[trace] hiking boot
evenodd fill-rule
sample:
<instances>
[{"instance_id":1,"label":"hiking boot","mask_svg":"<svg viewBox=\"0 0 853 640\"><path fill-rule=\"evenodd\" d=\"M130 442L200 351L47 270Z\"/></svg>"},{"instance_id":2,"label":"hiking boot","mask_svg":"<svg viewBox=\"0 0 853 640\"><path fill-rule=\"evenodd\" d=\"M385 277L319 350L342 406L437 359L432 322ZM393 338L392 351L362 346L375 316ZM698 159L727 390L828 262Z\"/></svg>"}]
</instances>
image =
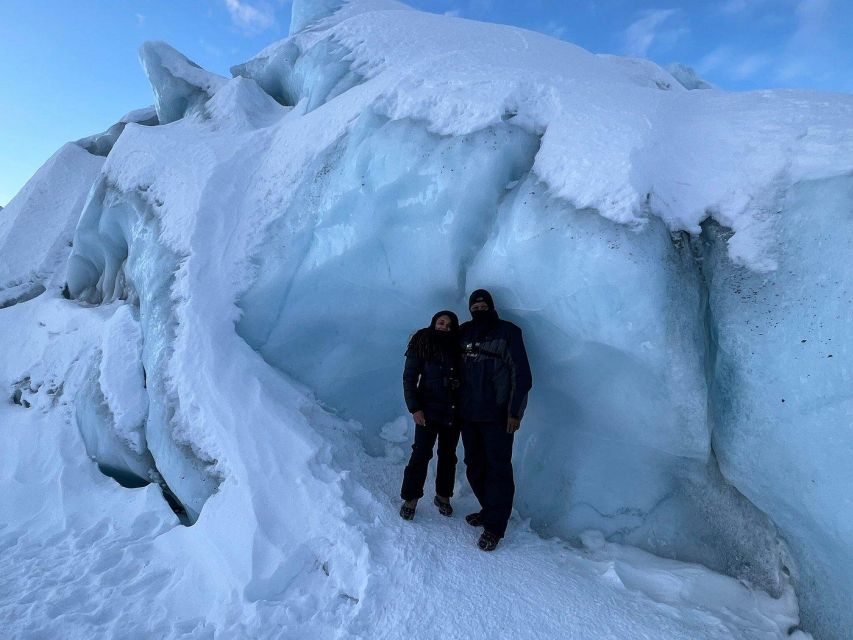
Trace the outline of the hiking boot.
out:
<instances>
[{"instance_id":1,"label":"hiking boot","mask_svg":"<svg viewBox=\"0 0 853 640\"><path fill-rule=\"evenodd\" d=\"M401 505L399 513L401 517L405 520L413 520L416 510L415 506L407 506L407 502L405 502Z\"/></svg>"},{"instance_id":2,"label":"hiking boot","mask_svg":"<svg viewBox=\"0 0 853 640\"><path fill-rule=\"evenodd\" d=\"M438 496L434 496L434 504L438 509L440 514L448 517L452 516L453 510L449 500L441 500Z\"/></svg>"},{"instance_id":3,"label":"hiking boot","mask_svg":"<svg viewBox=\"0 0 853 640\"><path fill-rule=\"evenodd\" d=\"M482 526L482 517L481 512L477 512L466 515L465 518L466 523L474 527L478 527Z\"/></svg>"},{"instance_id":4,"label":"hiking boot","mask_svg":"<svg viewBox=\"0 0 853 640\"><path fill-rule=\"evenodd\" d=\"M484 530L479 539L478 546L482 551L493 551L497 546L500 541L500 536L486 530Z\"/></svg>"}]
</instances>

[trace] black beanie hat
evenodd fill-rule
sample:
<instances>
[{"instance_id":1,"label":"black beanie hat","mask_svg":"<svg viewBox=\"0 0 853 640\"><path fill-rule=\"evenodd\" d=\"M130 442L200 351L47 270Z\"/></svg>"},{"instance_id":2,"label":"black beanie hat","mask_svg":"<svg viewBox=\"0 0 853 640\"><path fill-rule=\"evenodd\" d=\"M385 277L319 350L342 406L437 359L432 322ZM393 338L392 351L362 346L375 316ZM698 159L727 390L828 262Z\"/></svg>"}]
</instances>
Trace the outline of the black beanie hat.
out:
<instances>
[{"instance_id":1,"label":"black beanie hat","mask_svg":"<svg viewBox=\"0 0 853 640\"><path fill-rule=\"evenodd\" d=\"M449 317L451 321L451 330L454 331L458 330L459 326L458 316L453 311L447 310L442 310L435 314L432 318L430 325L430 329L435 329L436 323L439 317L445 315Z\"/></svg>"},{"instance_id":2,"label":"black beanie hat","mask_svg":"<svg viewBox=\"0 0 853 640\"><path fill-rule=\"evenodd\" d=\"M487 303L490 311L495 309L492 297L488 291L484 289L478 289L471 294L469 298L469 309L477 302L483 302Z\"/></svg>"}]
</instances>

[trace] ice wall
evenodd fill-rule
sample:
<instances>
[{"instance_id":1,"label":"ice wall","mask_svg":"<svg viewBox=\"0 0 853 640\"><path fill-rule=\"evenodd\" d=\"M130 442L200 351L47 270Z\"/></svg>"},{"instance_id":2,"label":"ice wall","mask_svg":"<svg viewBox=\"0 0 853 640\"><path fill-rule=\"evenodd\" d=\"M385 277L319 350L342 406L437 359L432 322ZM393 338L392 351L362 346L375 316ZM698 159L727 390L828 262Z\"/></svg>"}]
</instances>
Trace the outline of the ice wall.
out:
<instances>
[{"instance_id":1,"label":"ice wall","mask_svg":"<svg viewBox=\"0 0 853 640\"><path fill-rule=\"evenodd\" d=\"M365 117L300 177L302 186L270 225L269 242L258 247L255 259L259 278L239 303L244 313L238 331L272 363L306 383L326 404L364 423L368 446L389 412L395 375L387 359L413 329L434 309L454 302L462 312L467 289L490 285L506 315L526 328L537 381L525 430L519 437L520 510L543 530L571 537L590 527L660 553L698 560L775 590L785 573L812 561L805 542L788 549L794 531L729 470L728 454L717 432L718 404L730 401L719 393L715 294L700 245L679 230L698 236L702 220L711 215L729 231L711 244L732 269L745 269L757 279L779 267L781 239L773 233L772 212L780 194L817 175L834 175L851 166L851 102L839 96L824 104L793 92L734 95L723 92L683 92L674 78L649 63L563 50L552 57L575 72L571 91L558 88L560 80L527 81L525 99L512 68L525 66L528 55L546 59L537 36L507 29L502 68L488 64L490 50L473 27L465 35L484 49L474 54L450 35L458 25L415 15L409 24L388 11L350 19L342 12L234 69L291 105L307 98L309 109L330 113L335 93L311 91L345 75L332 58L349 49L343 59L362 79L340 98L361 92L363 107L391 121L372 123ZM408 132L422 152L415 166L412 152L387 138L388 127L408 120L434 134L467 140L503 121L539 139L535 157L479 215L478 246L469 260L450 249L439 250L428 267L420 256L435 236L459 237L455 227L440 226L414 243L389 223L374 184L377 167L352 153L354 139L385 163L381 170L393 180L396 212L413 212L426 222L446 210L443 198L456 185L488 192L501 182L479 176L451 153L442 166L453 168L453 180L444 181L433 172L436 138ZM812 580L799 573L804 589L815 585L809 603L813 627L833 638L841 608L821 596L835 587L831 577ZM453 286L432 284L446 272L458 275ZM384 308L393 309L381 331L374 326ZM319 354L307 347L325 340L335 345ZM480 84L468 82L476 66L485 73ZM271 310L267 299L280 292L281 309ZM299 84L286 80L309 61ZM776 495L798 493L781 481ZM410 254L402 271L396 251ZM806 528L820 529L822 520L811 518ZM630 101L631 110L610 108ZM360 211L380 209L375 218ZM428 179L421 185L410 174Z\"/></svg>"},{"instance_id":2,"label":"ice wall","mask_svg":"<svg viewBox=\"0 0 853 640\"><path fill-rule=\"evenodd\" d=\"M181 398L176 380L186 376L179 371L185 360L176 355L180 309L190 301L191 291L180 281L191 250L192 230L203 211L219 210L223 199L221 187L240 172L228 167L218 179L207 172L226 162L235 149L235 136L270 124L286 111L252 81L237 77L221 85L213 96L184 111L182 127L197 129L185 137L179 128L128 124L111 150L83 211L75 233L74 248L68 260L66 278L68 295L76 300L97 306L123 302L133 309L122 316L125 338L140 334L139 355L126 354L123 360L142 373L142 389L137 374L132 382L116 375L107 358L118 346L106 337L91 366L91 373L77 404L77 421L92 456L113 475L123 481L158 482L178 500L192 523L223 479L219 449L206 425L198 424L194 398ZM180 78L205 74L176 54L170 60L170 71ZM160 91L162 111L176 113L187 106L181 92L165 100L166 92ZM156 93L161 73L148 67ZM139 403L131 400L141 394L147 406L140 420ZM113 395L123 403L110 402L110 389L117 389ZM200 204L209 192L210 202ZM251 143L245 154L253 153Z\"/></svg>"},{"instance_id":3,"label":"ice wall","mask_svg":"<svg viewBox=\"0 0 853 640\"><path fill-rule=\"evenodd\" d=\"M467 272L468 289L489 285L508 317L525 328L529 353L536 366L536 385L525 422L531 426L518 437L519 508L544 532L572 537L589 528L664 555L673 554L746 578L773 591L779 587L785 555L771 523L721 477L711 452L706 371L707 342L703 283L687 235L672 234L655 219L639 232L606 220L592 210L579 210L551 198L542 184L529 176L500 207L490 237Z\"/></svg>"},{"instance_id":4,"label":"ice wall","mask_svg":"<svg viewBox=\"0 0 853 640\"><path fill-rule=\"evenodd\" d=\"M723 480L711 458L705 370L704 296L690 244L657 222L639 232L554 200L530 173L539 139L508 123L462 137L430 135L417 123L366 116L307 167L292 199L268 227L254 257L257 280L238 302L243 314L236 331L270 363L307 385L324 404L363 424L367 448L380 451L379 428L405 411L399 395L401 355L409 333L427 322L432 310L451 305L462 311L470 288L491 286L503 314L525 328L537 382L527 419L533 427L519 438L519 509L545 533L571 537L593 527L620 541L694 560L745 578L775 592L781 583L782 553L771 523Z\"/></svg>"},{"instance_id":5,"label":"ice wall","mask_svg":"<svg viewBox=\"0 0 853 640\"><path fill-rule=\"evenodd\" d=\"M74 249L69 259L67 274L68 291L74 299L100 304L124 299L135 306L142 338L141 365L145 371L145 392L148 407L144 419L144 429L135 426L132 437L116 421L115 411L110 411L110 420L104 419L104 403L110 409L103 377L93 378L77 405L77 419L88 446L102 452L96 459L113 472L155 481L161 479L177 495L192 521L197 518L204 504L220 480L211 468L214 461L182 434L182 421L176 418L177 404L168 370L175 339L175 320L171 289L178 266L178 256L160 241L160 228L155 214L157 200L140 191L127 193L112 186L103 175L93 192L77 228ZM132 453L123 456L130 464L118 465L116 452L126 452L129 447ZM124 402L130 402L130 392L125 388ZM115 376L105 376L115 384L121 384ZM139 441L139 450L134 450L133 443ZM137 384L134 393L142 393Z\"/></svg>"},{"instance_id":6,"label":"ice wall","mask_svg":"<svg viewBox=\"0 0 853 640\"><path fill-rule=\"evenodd\" d=\"M848 604L853 588L853 546L853 499L848 488L853 484L853 439L849 430L853 416L853 367L853 274L848 263L853 251L853 177L849 176L802 182L781 194L772 222L778 269L765 276L732 264L722 249L727 232L712 223L703 229L703 265L710 292L709 309L713 348L710 404L714 419L713 444L725 476L777 523L797 558L797 581L806 624L829 638L842 638L852 628Z\"/></svg>"},{"instance_id":7,"label":"ice wall","mask_svg":"<svg viewBox=\"0 0 853 640\"><path fill-rule=\"evenodd\" d=\"M790 360L741 337L759 307L730 297L727 276L773 285L766 294L786 304L781 324L811 314L849 337L849 326L833 321L844 309L806 297L784 279L801 272L812 280L830 272L846 284L840 250L825 252L832 265L811 272L796 215L811 216L833 194L838 204L831 217L843 222L847 191L814 186L852 171L853 100L780 91L749 94L684 90L671 75L648 62L601 56L520 30L354 2L331 15L336 3L296 3L294 35L234 69L229 81L210 75L164 45L148 45L141 55L157 100L158 127L128 124L112 148L78 226L67 273L69 294L87 304L127 301L139 328L148 408L141 434L159 473L194 517L231 470L241 478L243 459L265 460L251 436L232 449L221 443L275 427L274 411L257 425L224 418L217 385L228 385L227 397L260 406L259 369L240 356L247 372L210 370L232 366L211 344L243 340L276 369L303 383L326 407L359 422L365 447L376 454L382 425L404 414L398 383L406 339L440 307L455 307L463 317L468 291L481 285L493 289L501 314L524 327L537 382L516 451L520 513L544 533L574 538L588 528L662 554L699 561L777 592L786 570L794 571L812 625L828 638L851 623L840 599L850 594L848 583L833 575L832 553L843 554L843 517L828 513L840 490L832 475L816 476L814 492L801 491L797 482L816 469L791 434L780 434L761 466L787 455L797 473L760 474L750 462L773 420L758 372L784 378ZM834 385L835 410L820 415L838 441L831 453L844 461L849 393ZM276 579L260 563L253 598L275 589ZM781 194L800 203L775 215ZM828 388L817 386L808 401L821 404ZM275 545L260 541L258 554L276 556ZM92 432L116 429L94 416ZM846 351L837 353L844 381Z\"/></svg>"},{"instance_id":8,"label":"ice wall","mask_svg":"<svg viewBox=\"0 0 853 640\"><path fill-rule=\"evenodd\" d=\"M154 460L148 448L144 431L148 410L145 374L141 359L142 335L130 305L121 305L105 324L100 345L91 353L85 381L74 398L75 418L89 456L96 461L103 472L113 477L125 486L138 487L159 480Z\"/></svg>"},{"instance_id":9,"label":"ice wall","mask_svg":"<svg viewBox=\"0 0 853 640\"><path fill-rule=\"evenodd\" d=\"M292 200L273 220L255 256L258 279L239 303L244 313L236 330L270 362L315 390L322 400L369 427L368 444L378 446L378 427L400 415L399 367L408 334L428 321L426 310L464 297L466 267L484 242L496 208L531 165L538 147L538 139L511 125L490 128L467 137L442 137L430 134L418 124L366 115L335 145L318 156L304 174Z\"/></svg>"}]
</instances>

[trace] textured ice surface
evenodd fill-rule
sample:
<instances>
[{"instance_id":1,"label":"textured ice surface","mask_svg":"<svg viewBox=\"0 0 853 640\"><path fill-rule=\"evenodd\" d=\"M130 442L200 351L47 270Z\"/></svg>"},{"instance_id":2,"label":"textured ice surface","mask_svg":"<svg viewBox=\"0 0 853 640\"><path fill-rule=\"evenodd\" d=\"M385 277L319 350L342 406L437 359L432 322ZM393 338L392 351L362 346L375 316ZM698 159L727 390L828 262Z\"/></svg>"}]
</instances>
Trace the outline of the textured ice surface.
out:
<instances>
[{"instance_id":1,"label":"textured ice surface","mask_svg":"<svg viewBox=\"0 0 853 640\"><path fill-rule=\"evenodd\" d=\"M853 168L851 97L793 92L685 91L670 74L646 61L595 55L535 33L410 11L379 2L296 3L294 35L235 68L231 81L206 73L163 44L145 45L141 54L155 93L159 126L126 125L108 153L80 218L67 271L69 302L51 295L1 311L3 327L30 326L25 353L1 364L2 383L20 394L14 431L2 432L34 469L15 464L9 476L14 518L0 533L13 558L39 558L39 547L19 541L28 524L19 507L37 495L39 540L58 535L53 565L98 539L95 576L157 495L156 487L138 489L132 505L117 507L120 487L85 468L85 446L141 478L155 468L197 523L161 533L175 523L168 513L140 526L122 574L139 576L127 586L124 619L87 611L72 626L81 638L141 620L149 637L212 632L251 638L284 628L295 637L365 636L377 628L410 630L413 601L434 603L452 629L561 636L570 628L584 637L779 638L798 621L785 566L792 570L810 627L833 639L850 626L846 511L839 509L849 445L849 353L842 348L809 367L791 367L792 348L851 339L844 312L846 235L828 230L849 223L849 176ZM516 452L519 515L538 531L587 544L582 558L515 519L503 554L484 559L471 545L470 532L428 517L405 529L394 512L403 452L399 378L406 339L440 307L464 310L468 291L481 285L493 289L501 314L524 327L536 381ZM92 511L89 501L64 498L92 485L123 523L115 532L81 517L64 526L50 511ZM43 611L12 600L2 613L31 634L55 635L62 606ZM704 570L625 551L603 538L713 567L764 588L770 596ZM51 405L63 377L84 418L79 431L61 429L75 414ZM21 591L40 602L51 599L52 576ZM484 583L502 595L482 626ZM788 346L788 333L810 317L812 337ZM805 427L833 436L833 446L795 436ZM137 592L160 603L152 615L127 599ZM525 619L512 616L521 593L534 595ZM772 323L778 342L752 332L759 319ZM98 588L87 581L76 593L88 604ZM52 453L36 469L40 443ZM461 483L460 509L473 506ZM741 293L763 291L756 306ZM816 298L802 284L823 283ZM774 379L786 395L776 403Z\"/></svg>"},{"instance_id":2,"label":"textured ice surface","mask_svg":"<svg viewBox=\"0 0 853 640\"><path fill-rule=\"evenodd\" d=\"M142 338L141 360L146 372L145 382L148 410L145 420L144 437L157 469L165 482L178 497L191 519L195 519L219 481L214 456L201 445L187 438L168 370L174 348L176 319L174 314L173 287L179 260L176 252L160 242L160 229L155 212L160 201L141 187L127 194L112 186L106 175L102 175L80 219L74 249L69 259L67 279L69 293L78 299L99 303L123 299L137 307ZM120 144L129 137L127 131L120 140ZM111 431L122 432L117 425Z\"/></svg>"},{"instance_id":3,"label":"textured ice surface","mask_svg":"<svg viewBox=\"0 0 853 640\"><path fill-rule=\"evenodd\" d=\"M83 147L92 154L106 157L123 131L127 124L132 123L148 126L153 126L159 124L158 117L154 106L131 111L104 132L77 140L76 144Z\"/></svg>"},{"instance_id":4,"label":"textured ice surface","mask_svg":"<svg viewBox=\"0 0 853 640\"><path fill-rule=\"evenodd\" d=\"M142 486L157 479L155 462L147 446L144 430L148 409L145 375L141 360L142 336L138 321L134 319L129 305L121 305L104 325L104 332L99 346L91 353L86 380L74 399L76 424L80 430L88 455L98 463L102 470L126 485Z\"/></svg>"},{"instance_id":5,"label":"textured ice surface","mask_svg":"<svg viewBox=\"0 0 853 640\"><path fill-rule=\"evenodd\" d=\"M243 312L237 331L271 363L312 389L323 403L362 423L366 445L376 452L381 428L402 410L399 388L401 353L411 329L426 323L427 310L452 304L463 310L468 291L477 286L491 286L503 313L525 328L538 384L527 417L536 427L520 436L519 507L544 531L570 536L590 527L661 553L676 554L749 579L775 592L781 583L779 554L771 524L708 468L710 442L704 362L705 345L702 291L688 243L675 243L661 222L651 223L641 233L553 200L529 173L539 139L508 123L466 136L438 136L409 121L389 122L376 116L361 118L342 140L309 164L291 200L272 221L254 257L258 279L238 303Z\"/></svg>"},{"instance_id":6,"label":"textured ice surface","mask_svg":"<svg viewBox=\"0 0 853 640\"><path fill-rule=\"evenodd\" d=\"M507 193L507 187L527 171L538 148L538 139L509 124L493 127L466 137L442 137L429 133L416 123L366 116L338 143L310 163L290 203L275 215L256 254L258 280L239 303L244 313L237 331L269 361L318 392L320 399L370 427L372 436L378 427L400 414L400 358L408 333L424 323L422 311L464 296L466 267L485 241L491 216ZM329 344L319 352L308 345Z\"/></svg>"},{"instance_id":7,"label":"textured ice surface","mask_svg":"<svg viewBox=\"0 0 853 640\"><path fill-rule=\"evenodd\" d=\"M853 588L853 499L848 488L853 484L853 440L850 429L853 418L853 272L848 261L853 252L853 178L849 176L802 182L780 196L777 209L770 222L776 239L778 270L762 276L732 264L721 249L726 232L712 225L705 229L704 266L710 293L710 319L714 350L711 403L714 413L714 444L724 475L777 523L797 557L801 598L808 623L817 630L852 629L848 604ZM845 633L824 632L827 637L844 637Z\"/></svg>"},{"instance_id":8,"label":"textured ice surface","mask_svg":"<svg viewBox=\"0 0 853 640\"><path fill-rule=\"evenodd\" d=\"M156 112L160 124L166 124L181 118L187 113L198 109L226 82L225 78L206 71L164 42L147 42L140 48L139 57L154 92Z\"/></svg>"},{"instance_id":9,"label":"textured ice surface","mask_svg":"<svg viewBox=\"0 0 853 640\"><path fill-rule=\"evenodd\" d=\"M701 78L692 67L679 63L674 63L666 66L666 70L683 86L687 89L691 90L702 89L714 89L715 87Z\"/></svg>"},{"instance_id":10,"label":"textured ice surface","mask_svg":"<svg viewBox=\"0 0 853 640\"><path fill-rule=\"evenodd\" d=\"M761 221L775 189L803 178L836 173L853 164L853 133L847 125L853 112L853 97L781 91L748 94L686 91L665 71L647 62L594 55L568 44L522 30L415 12L381 11L353 16L321 32L312 31L289 40L304 48L321 38L330 38L350 49L351 67L372 81L360 96L363 105L394 119L409 118L424 121L430 130L442 134L466 134L507 119L544 135L534 170L552 194L618 222L642 223L649 207L671 228L696 232L709 213L735 231L731 255L755 268L769 268L761 253L767 249Z\"/></svg>"},{"instance_id":11,"label":"textured ice surface","mask_svg":"<svg viewBox=\"0 0 853 640\"><path fill-rule=\"evenodd\" d=\"M771 524L721 478L711 457L705 360L706 346L702 284L687 237L671 236L662 223L654 220L639 232L550 198L541 183L529 178L519 184L498 209L488 240L467 272L469 287L489 285L508 317L524 327L536 382L525 421L532 426L518 435L519 508L543 530L569 537L589 528L663 554L675 554L744 577L773 590L780 584L780 553Z\"/></svg>"},{"instance_id":12,"label":"textured ice surface","mask_svg":"<svg viewBox=\"0 0 853 640\"><path fill-rule=\"evenodd\" d=\"M708 294L699 251L678 229L696 233L709 215L730 229L714 245L731 263L758 275L778 268L780 242L772 216L780 197L805 178L837 175L853 168L851 98L780 91L748 94L684 91L671 75L645 61L596 56L527 32L424 15L383 12L346 18L341 13L314 29L272 47L234 71L253 77L289 105L307 97L311 109L325 110L312 91L342 74L334 60L301 76L302 91L279 92L274 81L317 64L316 48L333 57L336 43L352 51L342 59L363 79L354 89L329 102L339 114L355 102L395 123L412 122L439 136L465 137L510 123L539 141L535 158L478 218L480 245L471 258L452 251L455 240L472 238L455 231L459 212L478 208L442 206L442 193L460 184L465 191L490 192L493 184L448 160L441 166L455 174L449 189L433 169L435 142L424 146L420 166L411 152L398 160L384 124L368 135L366 116L305 169L255 259L259 279L239 304L244 312L239 331L273 363L309 385L326 403L365 423L367 441L389 419L393 371L387 357L419 323L409 319L415 297L422 314L453 299L463 309L466 289L491 285L508 317L526 327L537 381L526 430L520 437L520 508L542 529L569 535L589 526L656 551L695 559L775 589L783 582L782 567L792 561L772 522L720 474L711 447L715 410L712 339L713 297ZM437 231L448 238L437 252L431 245L434 235L422 232L417 243L403 234L412 224L406 212L424 204L423 219L447 210ZM388 224L376 197L375 175L385 176L401 222ZM383 164L352 159L353 138L376 144L370 157L383 158ZM300 348L331 336L336 348L318 355ZM376 317L385 318L387 333L400 336L396 342L383 342ZM360 213L362 205L378 209L378 229ZM281 310L266 303L280 290ZM351 179L337 167L346 167L362 180ZM808 561L799 549L796 564ZM454 291L446 274L456 274Z\"/></svg>"}]
</instances>

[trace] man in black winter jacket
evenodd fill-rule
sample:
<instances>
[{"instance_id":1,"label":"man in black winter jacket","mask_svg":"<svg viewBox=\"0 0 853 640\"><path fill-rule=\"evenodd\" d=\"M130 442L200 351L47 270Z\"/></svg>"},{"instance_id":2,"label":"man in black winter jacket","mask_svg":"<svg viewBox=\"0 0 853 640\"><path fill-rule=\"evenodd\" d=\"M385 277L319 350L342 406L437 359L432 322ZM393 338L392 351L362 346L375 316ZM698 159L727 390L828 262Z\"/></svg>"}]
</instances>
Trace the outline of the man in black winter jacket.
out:
<instances>
[{"instance_id":1,"label":"man in black winter jacket","mask_svg":"<svg viewBox=\"0 0 853 640\"><path fill-rule=\"evenodd\" d=\"M504 535L511 512L515 489L511 459L514 435L520 426L532 381L532 377L523 341L521 329L512 323L499 319L490 293L483 289L472 292L468 304L473 319L460 326L460 338L463 355L461 399L462 436L465 453L466 475L482 511L466 515L466 521L473 526L483 526L484 530L477 545L485 551L492 551Z\"/></svg>"}]
</instances>

